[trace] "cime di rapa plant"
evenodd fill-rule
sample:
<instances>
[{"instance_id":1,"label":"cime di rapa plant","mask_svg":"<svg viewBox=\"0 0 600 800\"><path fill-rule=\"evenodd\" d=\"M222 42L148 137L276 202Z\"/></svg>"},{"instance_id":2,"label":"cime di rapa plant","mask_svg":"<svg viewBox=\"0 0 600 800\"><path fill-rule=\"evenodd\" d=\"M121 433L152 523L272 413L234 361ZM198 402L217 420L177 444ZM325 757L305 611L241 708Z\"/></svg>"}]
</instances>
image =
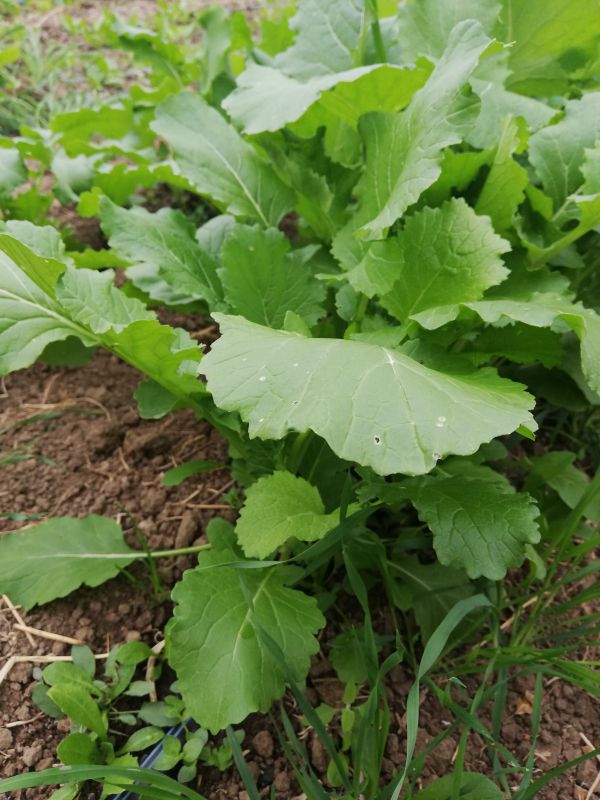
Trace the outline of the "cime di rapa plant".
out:
<instances>
[{"instance_id":1,"label":"cime di rapa plant","mask_svg":"<svg viewBox=\"0 0 600 800\"><path fill-rule=\"evenodd\" d=\"M570 658L578 635L593 642L598 633L596 612L575 618L578 605L598 592L580 582L594 574L599 480L588 475L597 464L585 449L570 453L567 434L600 405L600 298L595 273L600 257L600 14L595 0L449 3L427 0L399 4L366 0L300 0L296 12L260 16L256 28L217 9L202 15L203 47L199 63L155 32L107 19L112 41L151 65L148 86L134 85L122 101L54 116L47 129L29 129L0 143L1 186L6 218L0 238L0 375L24 368L60 348L63 357L107 349L143 373L136 395L141 417L156 419L184 406L212 424L229 443L232 473L244 495L237 523L212 523L195 565L173 589L174 614L166 628L166 656L187 714L212 733L230 729L255 711L268 711L290 686L306 722L321 734L330 762L326 781L315 775L285 706L278 718L282 744L306 796L383 798L532 797L542 785L532 777L544 675L557 675L598 695L598 676ZM130 549L114 521L91 516L84 520L49 520L0 538L0 590L25 609L109 579L137 559L177 556L180 550L148 554ZM43 170L78 169L68 187L82 217L98 217L109 247L91 252L49 226L35 226L16 203L34 157ZM421 791L418 782L428 750L416 752L420 685L437 692L462 731L455 771ZM523 764L499 740L508 670L516 666L536 677L531 752ZM405 764L384 787L381 767L391 722L384 687L386 675L404 658L418 676L407 699ZM327 622L336 634L330 653L346 689L342 708L314 712L301 688ZM209 350L183 330L160 322L155 307L210 315L220 332ZM491 778L464 770L468 733L474 730L486 741ZM171 797L174 784L131 771L144 797ZM88 766L46 776L54 782L107 779L107 773ZM460 643L463 647L446 665L451 682L444 690L428 677L443 656ZM169 186L174 203L149 212L142 201L160 185ZM359 626L341 626L337 608L349 599L359 607ZM373 608L385 607L395 634L376 630ZM230 752L258 797L234 737ZM458 679L474 672L484 675L474 694ZM537 624L565 613L567 632ZM492 733L477 716L493 701ZM576 588L554 607L557 586ZM22 777L0 788L35 785ZM519 567L517 584L504 578Z\"/></svg>"}]
</instances>

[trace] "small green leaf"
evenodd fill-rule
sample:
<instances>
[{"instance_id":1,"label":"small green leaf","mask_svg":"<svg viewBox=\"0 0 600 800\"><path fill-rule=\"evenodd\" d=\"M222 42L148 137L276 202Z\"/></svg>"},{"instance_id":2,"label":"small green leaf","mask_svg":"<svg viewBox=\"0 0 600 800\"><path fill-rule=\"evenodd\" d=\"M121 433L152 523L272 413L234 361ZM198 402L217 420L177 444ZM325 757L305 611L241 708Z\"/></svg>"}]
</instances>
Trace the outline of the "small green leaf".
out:
<instances>
[{"instance_id":1,"label":"small green leaf","mask_svg":"<svg viewBox=\"0 0 600 800\"><path fill-rule=\"evenodd\" d=\"M106 737L108 728L106 719L93 699L85 688L77 684L57 684L48 690L48 696L63 712L66 716L94 733L102 740Z\"/></svg>"},{"instance_id":2,"label":"small green leaf","mask_svg":"<svg viewBox=\"0 0 600 800\"><path fill-rule=\"evenodd\" d=\"M74 665L86 674L93 679L96 671L96 663L93 652L88 646L82 645L74 645L71 649L71 657L72 655Z\"/></svg>"},{"instance_id":3,"label":"small green leaf","mask_svg":"<svg viewBox=\"0 0 600 800\"><path fill-rule=\"evenodd\" d=\"M239 543L248 557L265 558L289 539L294 538L304 541L315 541L321 538L339 523L339 512L325 514L324 506L317 489L307 481L288 472L279 471L268 476L262 477L247 490L245 502L236 525L236 534Z\"/></svg>"},{"instance_id":4,"label":"small green leaf","mask_svg":"<svg viewBox=\"0 0 600 800\"><path fill-rule=\"evenodd\" d=\"M70 734L61 741L57 748L57 754L65 766L66 765L95 764L100 762L98 749L95 741L87 734L75 732Z\"/></svg>"},{"instance_id":5,"label":"small green leaf","mask_svg":"<svg viewBox=\"0 0 600 800\"><path fill-rule=\"evenodd\" d=\"M119 751L119 754L138 752L143 751L154 745L163 739L165 733L159 727L147 726L136 731L127 739L125 743Z\"/></svg>"},{"instance_id":6,"label":"small green leaf","mask_svg":"<svg viewBox=\"0 0 600 800\"><path fill-rule=\"evenodd\" d=\"M170 469L165 472L161 479L161 483L165 486L177 486L191 476L223 467L221 462L206 460L194 460Z\"/></svg>"},{"instance_id":7,"label":"small green leaf","mask_svg":"<svg viewBox=\"0 0 600 800\"><path fill-rule=\"evenodd\" d=\"M56 719L60 719L64 717L63 713L56 703L52 701L48 694L49 688L43 684L39 683L34 686L31 697L34 704L47 715Z\"/></svg>"}]
</instances>

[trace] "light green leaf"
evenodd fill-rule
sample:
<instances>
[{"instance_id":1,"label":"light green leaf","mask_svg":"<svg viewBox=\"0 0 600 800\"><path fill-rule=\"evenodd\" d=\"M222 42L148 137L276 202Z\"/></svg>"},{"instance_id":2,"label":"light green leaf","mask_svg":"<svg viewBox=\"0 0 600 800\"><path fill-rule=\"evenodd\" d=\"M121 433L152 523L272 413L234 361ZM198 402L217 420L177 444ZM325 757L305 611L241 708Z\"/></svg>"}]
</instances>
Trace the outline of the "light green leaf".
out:
<instances>
[{"instance_id":1,"label":"light green leaf","mask_svg":"<svg viewBox=\"0 0 600 800\"><path fill-rule=\"evenodd\" d=\"M135 265L127 270L127 274L134 284L147 293L154 299L172 305L204 299L211 307L217 307L222 300L222 288L216 271L217 265L213 257L199 246L194 236L194 228L179 211L165 207L153 214L138 206L129 210L118 207L106 198L102 198L100 205L100 215L102 226L111 247L120 256Z\"/></svg>"},{"instance_id":2,"label":"light green leaf","mask_svg":"<svg viewBox=\"0 0 600 800\"><path fill-rule=\"evenodd\" d=\"M503 231L511 227L515 213L525 197L525 188L530 181L527 172L512 156L521 149L522 139L518 123L513 117L508 117L503 124L491 167L475 205L475 211L479 214L487 215L491 218L496 231Z\"/></svg>"},{"instance_id":3,"label":"light green leaf","mask_svg":"<svg viewBox=\"0 0 600 800\"><path fill-rule=\"evenodd\" d=\"M415 800L453 800L455 796L462 800L501 800L504 796L501 790L487 777L478 773L463 772L459 781L459 794L455 795L456 780L453 774L434 779L427 787L415 796Z\"/></svg>"},{"instance_id":4,"label":"light green leaf","mask_svg":"<svg viewBox=\"0 0 600 800\"><path fill-rule=\"evenodd\" d=\"M13 190L24 183L27 178L27 171L22 158L17 148L0 147L0 197L8 197Z\"/></svg>"},{"instance_id":5,"label":"light green leaf","mask_svg":"<svg viewBox=\"0 0 600 800\"><path fill-rule=\"evenodd\" d=\"M446 49L425 85L415 94L406 111L394 115L382 113L366 115L360 124L366 145L366 165L365 172L356 190L360 200L360 218L367 220L359 232L367 238L382 238L387 230L406 210L440 175L440 161L443 148L460 141L461 135L454 123L453 115L458 109L460 93L490 42L477 22L467 21L457 25L450 35Z\"/></svg>"},{"instance_id":6,"label":"light green leaf","mask_svg":"<svg viewBox=\"0 0 600 800\"><path fill-rule=\"evenodd\" d=\"M541 179L544 189L553 199L556 208L584 182L581 168L584 161L586 148L593 148L600 135L600 92L588 92L580 99L566 102L564 117L559 122L550 125L537 132L531 137L529 145L529 159Z\"/></svg>"},{"instance_id":7,"label":"light green leaf","mask_svg":"<svg viewBox=\"0 0 600 800\"><path fill-rule=\"evenodd\" d=\"M465 134L465 140L474 147L491 149L495 147L501 134L503 122L507 116L519 117L525 121L527 130L534 133L547 124L556 114L556 109L547 105L541 101L512 92L507 91L499 81L492 81L472 78L471 83L472 88L480 98L481 103L480 112L475 125Z\"/></svg>"},{"instance_id":8,"label":"light green leaf","mask_svg":"<svg viewBox=\"0 0 600 800\"><path fill-rule=\"evenodd\" d=\"M286 588L285 584L298 574L294 567L240 570L222 565L239 560L232 550L202 553L197 569L187 571L172 593L175 604L174 618L167 631L170 663L177 673L179 687L188 712L203 726L215 733L231 724L238 723L254 711L267 711L273 700L283 695L285 679L280 666L256 629L257 625L265 629L281 649L296 680L303 680L309 668L310 658L320 648L314 635L325 623L314 599L296 590Z\"/></svg>"},{"instance_id":9,"label":"light green leaf","mask_svg":"<svg viewBox=\"0 0 600 800\"><path fill-rule=\"evenodd\" d=\"M528 410L534 402L521 385L498 377L492 369L454 376L430 369L400 352L355 341L311 339L258 326L240 318L216 315L223 334L203 362L208 385L217 405L227 410L237 410L249 425L250 437L280 439L289 431L314 430L342 458L372 467L378 474L422 474L433 468L438 460L449 453L471 454L484 442L522 426L536 428Z\"/></svg>"},{"instance_id":10,"label":"light green leaf","mask_svg":"<svg viewBox=\"0 0 600 800\"><path fill-rule=\"evenodd\" d=\"M462 0L458 3L449 3L444 0L416 0L416 2L401 4L398 12L399 24L399 37L403 58L409 62L413 62L421 55L432 56L436 59L442 55L452 30L460 22L466 20L477 20L488 34L494 27L501 5L495 0Z\"/></svg>"},{"instance_id":11,"label":"light green leaf","mask_svg":"<svg viewBox=\"0 0 600 800\"><path fill-rule=\"evenodd\" d=\"M289 243L280 231L271 228L264 231L257 227L236 225L223 245L222 256L222 267L218 270L230 309L254 322L276 328L282 327L287 312L292 311L302 317L312 326L323 313L324 287L314 279L311 268L302 262L298 251L292 252Z\"/></svg>"},{"instance_id":12,"label":"light green leaf","mask_svg":"<svg viewBox=\"0 0 600 800\"><path fill-rule=\"evenodd\" d=\"M58 684L48 690L48 695L67 717L96 734L101 740L107 736L107 721L97 705L85 688L75 684Z\"/></svg>"},{"instance_id":13,"label":"light green leaf","mask_svg":"<svg viewBox=\"0 0 600 800\"><path fill-rule=\"evenodd\" d=\"M422 520L428 524L433 534L433 545L441 564L465 570L470 578L486 577L492 580L502 579L508 568L520 565L524 559L525 545L539 542L540 535L536 519L540 513L532 498L524 493L517 493L503 476L486 467L463 464L448 473L444 470L438 475L421 478L409 489L409 495Z\"/></svg>"},{"instance_id":14,"label":"light green leaf","mask_svg":"<svg viewBox=\"0 0 600 800\"><path fill-rule=\"evenodd\" d=\"M112 520L96 516L79 519L66 517L51 519L29 528L0 537L0 593L6 594L16 603L27 609L67 595L82 585L97 586L113 577L134 559L134 552L125 544L120 526Z\"/></svg>"},{"instance_id":15,"label":"light green leaf","mask_svg":"<svg viewBox=\"0 0 600 800\"><path fill-rule=\"evenodd\" d=\"M586 194L600 194L600 140L595 146L584 151L584 161L581 167L581 171L584 177L585 181L582 187L582 191Z\"/></svg>"},{"instance_id":16,"label":"light green leaf","mask_svg":"<svg viewBox=\"0 0 600 800\"><path fill-rule=\"evenodd\" d=\"M30 248L39 256L55 259L61 261L65 259L65 246L58 230L51 225L37 226L26 220L7 220L5 229L8 234L17 239Z\"/></svg>"},{"instance_id":17,"label":"light green leaf","mask_svg":"<svg viewBox=\"0 0 600 800\"><path fill-rule=\"evenodd\" d=\"M323 75L301 82L271 67L252 64L238 77L236 89L226 99L223 105L234 120L243 126L245 132L249 134L278 130L298 121L294 131L305 137L314 135L320 126L338 126L343 123L355 129L360 115L376 110L392 112L404 107L417 89L421 88L430 71L423 64L416 67L401 67L389 64L358 67L344 72Z\"/></svg>"},{"instance_id":18,"label":"light green leaf","mask_svg":"<svg viewBox=\"0 0 600 800\"><path fill-rule=\"evenodd\" d=\"M136 731L129 737L121 748L118 754L137 752L143 751L147 749L163 739L165 735L164 731L159 728L151 726L146 726Z\"/></svg>"},{"instance_id":19,"label":"light green leaf","mask_svg":"<svg viewBox=\"0 0 600 800\"><path fill-rule=\"evenodd\" d=\"M292 537L306 542L320 539L339 523L339 512L325 513L325 509L318 490L307 481L288 472L278 471L257 480L246 492L246 499L236 525L236 534L239 543L248 557L265 558Z\"/></svg>"},{"instance_id":20,"label":"light green leaf","mask_svg":"<svg viewBox=\"0 0 600 800\"><path fill-rule=\"evenodd\" d=\"M357 51L365 20L364 0L304 0L299 5L298 14L291 20L290 27L297 32L295 41L291 47L276 56L274 62L276 67L291 76L300 80L305 80L315 76L341 72L353 68L358 62Z\"/></svg>"},{"instance_id":21,"label":"light green leaf","mask_svg":"<svg viewBox=\"0 0 600 800\"><path fill-rule=\"evenodd\" d=\"M101 763L101 756L95 742L90 735L79 732L74 732L66 736L59 744L57 748L57 754L64 765L76 765Z\"/></svg>"},{"instance_id":22,"label":"light green leaf","mask_svg":"<svg viewBox=\"0 0 600 800\"><path fill-rule=\"evenodd\" d=\"M233 215L257 220L264 226L275 225L293 205L293 195L275 174L269 165L248 142L244 141L234 128L215 109L210 107L201 97L190 92L185 92L171 98L158 106L152 128L170 145L182 174L194 185L197 192Z\"/></svg>"},{"instance_id":23,"label":"light green leaf","mask_svg":"<svg viewBox=\"0 0 600 800\"><path fill-rule=\"evenodd\" d=\"M16 240L0 233L0 375L31 365L49 343L75 336L86 346L101 344L146 374L179 399L192 403L194 395L203 395L205 391L197 376L201 350L184 330L161 325L142 303L129 297L114 287L112 271L100 272L76 269L53 260L40 257Z\"/></svg>"},{"instance_id":24,"label":"light green leaf","mask_svg":"<svg viewBox=\"0 0 600 800\"><path fill-rule=\"evenodd\" d=\"M497 34L502 41L514 43L510 49L508 63L512 72L507 82L507 88L523 94L550 96L563 93L567 86L566 78L569 63L576 69L584 65L597 53L600 40L600 10L597 0L579 0L575 3L570 0L503 0Z\"/></svg>"},{"instance_id":25,"label":"light green leaf","mask_svg":"<svg viewBox=\"0 0 600 800\"><path fill-rule=\"evenodd\" d=\"M110 270L104 271L68 269L64 272L55 288L55 298L72 321L88 328L97 335L110 333L119 334L135 322L155 320L154 313L146 309L143 303L124 294L114 285L114 273Z\"/></svg>"},{"instance_id":26,"label":"light green leaf","mask_svg":"<svg viewBox=\"0 0 600 800\"><path fill-rule=\"evenodd\" d=\"M479 299L487 289L503 281L509 274L500 257L511 248L509 244L495 233L488 217L478 216L462 198L450 200L439 208L424 208L409 218L403 230L395 237L374 243L361 263L348 275L353 287L369 296L379 295L383 306L400 321L407 321L411 315L444 303Z\"/></svg>"}]
</instances>

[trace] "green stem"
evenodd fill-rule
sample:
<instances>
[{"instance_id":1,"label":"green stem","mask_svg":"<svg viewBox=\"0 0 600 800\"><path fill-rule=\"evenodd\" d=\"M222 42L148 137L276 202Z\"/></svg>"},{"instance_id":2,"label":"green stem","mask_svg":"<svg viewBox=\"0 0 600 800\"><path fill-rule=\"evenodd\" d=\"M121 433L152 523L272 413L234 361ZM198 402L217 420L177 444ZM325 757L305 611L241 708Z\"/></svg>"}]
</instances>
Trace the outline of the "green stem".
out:
<instances>
[{"instance_id":1,"label":"green stem","mask_svg":"<svg viewBox=\"0 0 600 800\"><path fill-rule=\"evenodd\" d=\"M124 554L114 554L116 555L134 559L136 558L141 559L151 558L156 559L160 558L175 557L183 555L194 554L211 548L212 546L209 542L201 545L180 548L143 552L139 552Z\"/></svg>"}]
</instances>

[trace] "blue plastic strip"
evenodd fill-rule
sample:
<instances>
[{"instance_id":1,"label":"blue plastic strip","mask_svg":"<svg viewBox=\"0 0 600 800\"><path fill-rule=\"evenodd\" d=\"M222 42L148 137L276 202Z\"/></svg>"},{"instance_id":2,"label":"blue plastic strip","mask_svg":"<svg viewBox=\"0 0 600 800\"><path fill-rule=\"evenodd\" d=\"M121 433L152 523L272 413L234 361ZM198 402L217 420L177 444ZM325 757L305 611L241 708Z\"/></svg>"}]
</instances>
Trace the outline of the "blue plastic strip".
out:
<instances>
[{"instance_id":1,"label":"blue plastic strip","mask_svg":"<svg viewBox=\"0 0 600 800\"><path fill-rule=\"evenodd\" d=\"M163 751L164 741L164 737L144 758L140 763L139 767L146 768L151 768ZM185 723L181 723L173 727L167 732L166 736L173 736L178 738L186 731L186 726L190 720ZM136 797L135 790L128 790L115 796L115 800L130 800L130 798Z\"/></svg>"}]
</instances>

